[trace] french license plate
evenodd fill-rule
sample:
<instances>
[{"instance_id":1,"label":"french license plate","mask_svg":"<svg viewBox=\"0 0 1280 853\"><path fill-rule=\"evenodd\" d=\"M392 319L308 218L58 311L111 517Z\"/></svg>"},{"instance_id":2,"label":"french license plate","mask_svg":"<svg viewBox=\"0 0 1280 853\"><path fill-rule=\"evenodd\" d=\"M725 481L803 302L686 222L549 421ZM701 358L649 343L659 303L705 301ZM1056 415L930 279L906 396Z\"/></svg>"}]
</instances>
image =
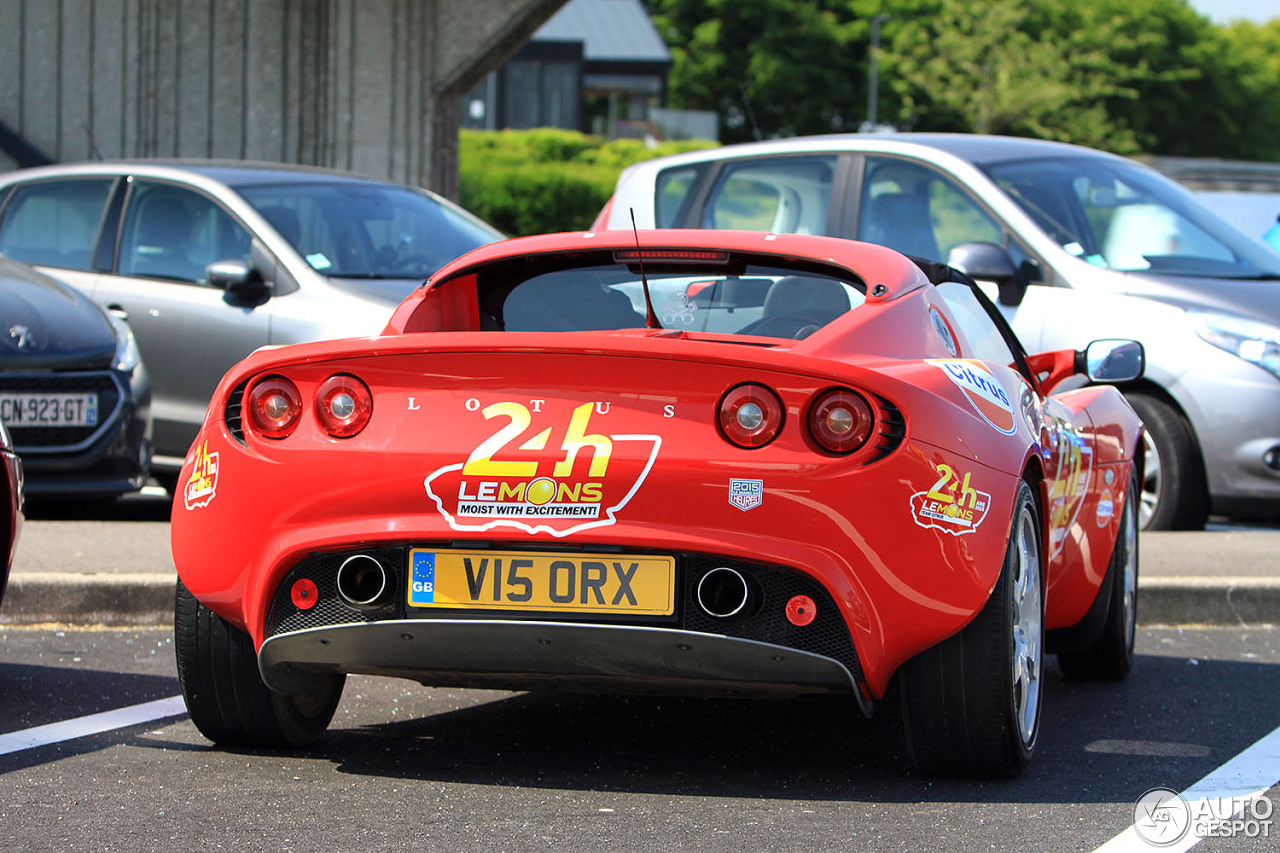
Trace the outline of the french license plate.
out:
<instances>
[{"instance_id":1,"label":"french license plate","mask_svg":"<svg viewBox=\"0 0 1280 853\"><path fill-rule=\"evenodd\" d=\"M408 604L412 607L481 609L670 615L674 612L675 562L673 557L636 555L591 555L580 553L431 550L411 548Z\"/></svg>"},{"instance_id":2,"label":"french license plate","mask_svg":"<svg viewBox=\"0 0 1280 853\"><path fill-rule=\"evenodd\" d=\"M37 427L74 427L97 426L99 417L97 394L62 394L10 393L0 395L0 421L10 428Z\"/></svg>"}]
</instances>

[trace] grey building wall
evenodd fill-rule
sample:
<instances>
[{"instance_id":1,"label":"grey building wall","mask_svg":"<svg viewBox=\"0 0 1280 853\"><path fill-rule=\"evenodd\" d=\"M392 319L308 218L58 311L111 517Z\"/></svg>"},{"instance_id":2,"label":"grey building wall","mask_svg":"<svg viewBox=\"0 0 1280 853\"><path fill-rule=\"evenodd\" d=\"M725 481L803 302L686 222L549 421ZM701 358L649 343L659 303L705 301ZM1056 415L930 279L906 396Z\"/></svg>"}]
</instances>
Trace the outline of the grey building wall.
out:
<instances>
[{"instance_id":1,"label":"grey building wall","mask_svg":"<svg viewBox=\"0 0 1280 853\"><path fill-rule=\"evenodd\" d=\"M461 96L523 43L565 0L0 0L0 124L54 161L128 157L205 157L278 161L333 167L457 194L457 134ZM0 153L0 167L12 166L12 159Z\"/></svg>"}]
</instances>

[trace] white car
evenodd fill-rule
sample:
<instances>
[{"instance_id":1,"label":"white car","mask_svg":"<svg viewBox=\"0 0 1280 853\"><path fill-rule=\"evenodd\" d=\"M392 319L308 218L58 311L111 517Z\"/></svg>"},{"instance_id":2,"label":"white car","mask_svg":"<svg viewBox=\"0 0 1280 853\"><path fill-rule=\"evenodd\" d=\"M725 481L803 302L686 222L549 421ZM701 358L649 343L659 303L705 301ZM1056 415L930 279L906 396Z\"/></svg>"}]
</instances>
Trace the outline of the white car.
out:
<instances>
[{"instance_id":1,"label":"white car","mask_svg":"<svg viewBox=\"0 0 1280 853\"><path fill-rule=\"evenodd\" d=\"M599 230L638 227L735 228L830 235L879 243L915 256L944 261L987 284L1026 347L1034 352L1082 346L1097 338L1135 338L1146 346L1146 376L1121 388L1148 428L1142 519L1147 529L1197 529L1210 511L1237 517L1280 517L1280 257L1210 213L1182 186L1137 162L1086 148L1044 141L973 135L893 134L807 137L723 147L642 162L626 169L594 227Z\"/></svg>"}]
</instances>

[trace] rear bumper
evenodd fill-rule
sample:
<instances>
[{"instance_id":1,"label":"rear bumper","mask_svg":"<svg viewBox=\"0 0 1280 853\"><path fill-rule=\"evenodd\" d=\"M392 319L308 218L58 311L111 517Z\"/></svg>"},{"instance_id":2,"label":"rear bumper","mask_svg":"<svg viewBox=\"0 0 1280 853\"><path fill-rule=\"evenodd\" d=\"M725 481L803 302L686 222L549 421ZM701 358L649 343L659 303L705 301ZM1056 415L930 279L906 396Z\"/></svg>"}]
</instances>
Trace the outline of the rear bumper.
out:
<instances>
[{"instance_id":1,"label":"rear bumper","mask_svg":"<svg viewBox=\"0 0 1280 853\"><path fill-rule=\"evenodd\" d=\"M274 591L258 659L266 683L283 693L301 690L308 671L324 670L403 677L433 685L520 689L550 688L716 695L728 693L781 694L841 692L869 696L861 662L841 612L820 582L795 569L691 554L675 554L675 605L671 615L644 615L500 611L451 608L436 611L408 605L407 546L313 554L290 571ZM348 604L338 592L337 571L354 552L369 556L385 567L389 591L381 603L356 608ZM741 613L726 617L713 616L698 605L695 594L700 579L723 565L742 575L749 590ZM787 604L794 596L806 596L814 605L811 621L798 626L787 618ZM314 603L302 609L294 602L292 592L296 583L314 583Z\"/></svg>"},{"instance_id":2,"label":"rear bumper","mask_svg":"<svg viewBox=\"0 0 1280 853\"><path fill-rule=\"evenodd\" d=\"M260 648L259 663L263 678L272 689L285 693L303 691L316 670L404 677L432 685L513 689L610 690L642 689L646 692L706 695L780 695L814 693L850 693L867 704L848 668L832 658L763 642L683 630L640 626L498 620L408 619L310 629L273 636Z\"/></svg>"}]
</instances>

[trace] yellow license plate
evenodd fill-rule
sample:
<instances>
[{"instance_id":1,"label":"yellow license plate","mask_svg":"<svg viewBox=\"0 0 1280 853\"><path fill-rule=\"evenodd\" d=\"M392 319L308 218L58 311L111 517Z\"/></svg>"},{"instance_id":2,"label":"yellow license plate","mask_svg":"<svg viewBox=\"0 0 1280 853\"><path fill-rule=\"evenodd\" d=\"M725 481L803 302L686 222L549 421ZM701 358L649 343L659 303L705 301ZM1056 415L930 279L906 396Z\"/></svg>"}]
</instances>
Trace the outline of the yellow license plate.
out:
<instances>
[{"instance_id":1,"label":"yellow license plate","mask_svg":"<svg viewBox=\"0 0 1280 853\"><path fill-rule=\"evenodd\" d=\"M637 555L589 555L578 553L478 551L411 549L408 603L410 607L484 609L671 615L674 611L675 562L673 557Z\"/></svg>"}]
</instances>

